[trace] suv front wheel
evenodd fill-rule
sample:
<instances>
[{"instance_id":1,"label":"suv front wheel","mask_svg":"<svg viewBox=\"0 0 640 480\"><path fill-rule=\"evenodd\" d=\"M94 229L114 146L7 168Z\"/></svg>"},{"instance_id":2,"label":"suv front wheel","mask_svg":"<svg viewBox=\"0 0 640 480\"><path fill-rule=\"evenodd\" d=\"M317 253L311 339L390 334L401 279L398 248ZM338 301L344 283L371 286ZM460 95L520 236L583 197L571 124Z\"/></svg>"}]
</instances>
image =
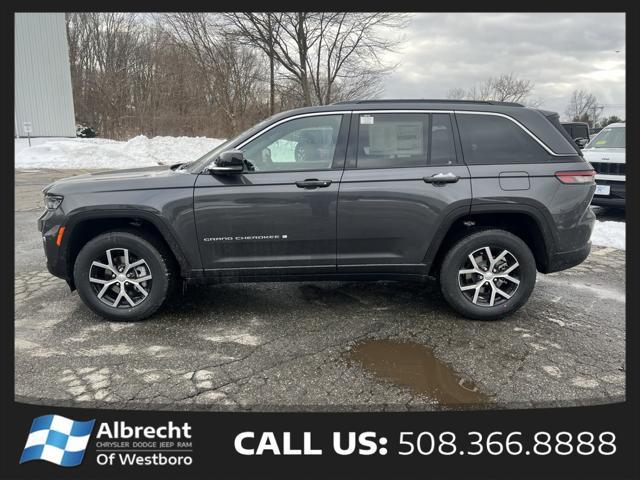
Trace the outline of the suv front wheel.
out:
<instances>
[{"instance_id":1,"label":"suv front wheel","mask_svg":"<svg viewBox=\"0 0 640 480\"><path fill-rule=\"evenodd\" d=\"M151 236L145 237L125 231L112 231L97 236L91 240L80 250L74 265L74 281L81 299L96 313L110 320L119 321L132 321L141 320L150 316L162 305L170 292L172 281L172 263L167 250L161 242Z\"/></svg>"},{"instance_id":2,"label":"suv front wheel","mask_svg":"<svg viewBox=\"0 0 640 480\"><path fill-rule=\"evenodd\" d=\"M440 268L440 286L443 295L452 308L467 318L483 320L494 320L505 316L517 310L527 301L534 287L536 279L536 264L532 252L522 239L504 230L491 229L474 233L458 241L447 253Z\"/></svg>"}]
</instances>

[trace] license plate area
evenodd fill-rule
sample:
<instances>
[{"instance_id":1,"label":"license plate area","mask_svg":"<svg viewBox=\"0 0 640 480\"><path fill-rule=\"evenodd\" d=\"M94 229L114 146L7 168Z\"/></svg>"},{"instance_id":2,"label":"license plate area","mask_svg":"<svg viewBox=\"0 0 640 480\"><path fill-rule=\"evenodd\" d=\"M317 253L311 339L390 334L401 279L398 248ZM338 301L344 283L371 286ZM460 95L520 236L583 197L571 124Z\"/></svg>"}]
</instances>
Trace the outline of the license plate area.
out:
<instances>
[{"instance_id":1,"label":"license plate area","mask_svg":"<svg viewBox=\"0 0 640 480\"><path fill-rule=\"evenodd\" d=\"M595 194L596 195L606 195L606 196L610 195L610 185L596 185Z\"/></svg>"}]
</instances>

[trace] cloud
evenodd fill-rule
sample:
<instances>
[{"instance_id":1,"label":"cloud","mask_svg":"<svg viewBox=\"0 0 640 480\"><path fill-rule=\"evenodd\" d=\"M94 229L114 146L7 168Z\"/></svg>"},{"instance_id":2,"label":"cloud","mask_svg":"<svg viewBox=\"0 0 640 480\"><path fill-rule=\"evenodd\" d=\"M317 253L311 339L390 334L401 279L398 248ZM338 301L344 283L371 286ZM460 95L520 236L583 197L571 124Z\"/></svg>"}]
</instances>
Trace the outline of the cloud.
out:
<instances>
[{"instance_id":1,"label":"cloud","mask_svg":"<svg viewBox=\"0 0 640 480\"><path fill-rule=\"evenodd\" d=\"M510 72L535 83L534 96L543 100L542 107L564 113L571 92L576 89L583 89L595 94L601 104L625 104L625 14L620 13L414 13L397 52L388 54L386 60L398 64L398 68L385 79L384 98L445 98L449 90L456 87L469 88L492 76ZM624 116L624 108L608 107L602 114Z\"/></svg>"}]
</instances>

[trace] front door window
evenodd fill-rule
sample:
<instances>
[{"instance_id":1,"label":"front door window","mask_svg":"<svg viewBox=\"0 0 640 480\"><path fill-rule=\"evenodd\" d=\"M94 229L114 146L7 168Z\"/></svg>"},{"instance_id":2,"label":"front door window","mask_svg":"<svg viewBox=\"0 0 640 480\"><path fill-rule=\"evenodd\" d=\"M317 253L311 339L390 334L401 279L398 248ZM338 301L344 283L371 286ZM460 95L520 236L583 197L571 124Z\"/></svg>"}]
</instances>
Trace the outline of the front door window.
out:
<instances>
[{"instance_id":1,"label":"front door window","mask_svg":"<svg viewBox=\"0 0 640 480\"><path fill-rule=\"evenodd\" d=\"M322 170L331 169L333 162L342 119L342 114L305 117L287 121L269 130L250 142L242 148L246 159L255 172Z\"/></svg>"}]
</instances>

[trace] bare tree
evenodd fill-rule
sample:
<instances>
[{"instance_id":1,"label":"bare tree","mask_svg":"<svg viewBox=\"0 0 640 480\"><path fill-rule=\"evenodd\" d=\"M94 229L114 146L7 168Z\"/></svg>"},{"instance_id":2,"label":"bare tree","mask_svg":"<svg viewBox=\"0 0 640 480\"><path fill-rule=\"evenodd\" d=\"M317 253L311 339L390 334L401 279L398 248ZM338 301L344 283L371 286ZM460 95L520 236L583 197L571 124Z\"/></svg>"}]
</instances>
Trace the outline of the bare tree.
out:
<instances>
[{"instance_id":1,"label":"bare tree","mask_svg":"<svg viewBox=\"0 0 640 480\"><path fill-rule=\"evenodd\" d=\"M542 103L541 100L532 96L535 84L528 80L518 78L515 74L509 73L495 77L491 77L485 80L478 85L466 90L459 88L451 89L446 96L451 99L483 100L484 101L489 100L507 102L522 103L531 106L538 106Z\"/></svg>"},{"instance_id":2,"label":"bare tree","mask_svg":"<svg viewBox=\"0 0 640 480\"><path fill-rule=\"evenodd\" d=\"M68 13L66 18L74 102L78 122L96 128L101 135L113 138L129 138L134 135L199 135L224 136L223 127L229 127L225 116L209 108L206 83L199 67L175 42L163 26L151 23L138 15L103 13Z\"/></svg>"},{"instance_id":3,"label":"bare tree","mask_svg":"<svg viewBox=\"0 0 640 480\"><path fill-rule=\"evenodd\" d=\"M460 88L459 87L451 89L450 89L447 94L447 99L459 100L463 100L467 98L467 92L464 88Z\"/></svg>"},{"instance_id":4,"label":"bare tree","mask_svg":"<svg viewBox=\"0 0 640 480\"><path fill-rule=\"evenodd\" d=\"M387 29L398 28L406 22L406 15L393 13L288 12L275 14L234 13L225 15L237 32L264 52L283 69L282 76L287 83L294 82L299 85L303 105L328 104L341 97L376 93L379 89L379 82L383 75L394 67L385 66L381 58L382 53L389 51L397 45L397 41L384 34Z\"/></svg>"},{"instance_id":5,"label":"bare tree","mask_svg":"<svg viewBox=\"0 0 640 480\"><path fill-rule=\"evenodd\" d=\"M493 100L508 102L524 102L530 95L535 85L531 81L517 78L513 73L501 75L499 77L491 78L486 81L485 90L489 92L488 95Z\"/></svg>"},{"instance_id":6,"label":"bare tree","mask_svg":"<svg viewBox=\"0 0 640 480\"><path fill-rule=\"evenodd\" d=\"M381 78L393 67L385 64L382 55L398 43L386 31L405 22L405 15L391 14L306 12L221 14L201 13L134 14L89 12L66 14L66 21L75 108L78 122L97 129L101 135L113 138L129 138L134 135L207 135L227 138L277 110L377 95L381 90Z\"/></svg>"},{"instance_id":7,"label":"bare tree","mask_svg":"<svg viewBox=\"0 0 640 480\"><path fill-rule=\"evenodd\" d=\"M81 71L83 85L78 113L102 129L108 134L115 133L110 129L117 129L118 117L126 109L130 102L127 79L130 69L135 48L138 41L139 32L136 28L136 14L110 13L93 13L70 14L67 18L67 29L69 41L72 73ZM92 105L88 110L84 110L85 105ZM79 79L76 74L76 84Z\"/></svg>"},{"instance_id":8,"label":"bare tree","mask_svg":"<svg viewBox=\"0 0 640 480\"><path fill-rule=\"evenodd\" d=\"M279 20L282 14L273 12L259 13L243 12L245 13L226 13L222 14L228 24L232 26L232 33L236 35L244 44L259 48L266 56L269 62L269 89L270 97L269 108L270 114L275 113L276 80L275 78L278 59L276 55L276 39L280 38L280 24Z\"/></svg>"},{"instance_id":9,"label":"bare tree","mask_svg":"<svg viewBox=\"0 0 640 480\"><path fill-rule=\"evenodd\" d=\"M586 122L593 126L596 124L600 111L597 100L595 95L584 90L574 90L570 97L568 105L565 112L567 117L573 121L581 121Z\"/></svg>"},{"instance_id":10,"label":"bare tree","mask_svg":"<svg viewBox=\"0 0 640 480\"><path fill-rule=\"evenodd\" d=\"M165 24L169 27L177 42L194 60L200 68L200 73L206 80L207 95L211 109L219 109L224 113L227 127L227 136L249 125L254 120L246 114L250 105L254 104L259 94L259 82L261 78L261 70L260 63L256 55L246 47L236 45L232 38L220 31L220 25L214 16L204 13L192 13L173 13L164 15Z\"/></svg>"}]
</instances>

